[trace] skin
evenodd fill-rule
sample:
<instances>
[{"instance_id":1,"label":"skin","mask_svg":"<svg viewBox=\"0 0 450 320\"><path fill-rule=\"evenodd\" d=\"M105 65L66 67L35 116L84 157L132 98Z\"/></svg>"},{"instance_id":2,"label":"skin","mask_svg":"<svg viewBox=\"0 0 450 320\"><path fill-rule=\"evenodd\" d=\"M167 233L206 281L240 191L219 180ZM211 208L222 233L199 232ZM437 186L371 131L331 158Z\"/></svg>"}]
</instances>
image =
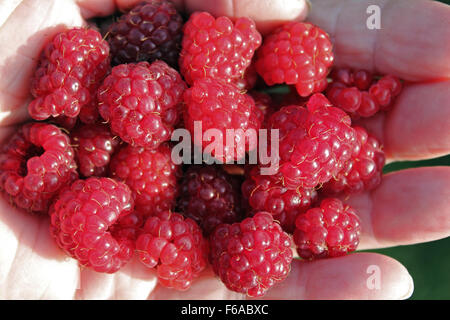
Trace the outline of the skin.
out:
<instances>
[{"instance_id":1,"label":"skin","mask_svg":"<svg viewBox=\"0 0 450 320\"><path fill-rule=\"evenodd\" d=\"M303 0L282 1L222 0L214 1L189 0L176 2L181 11L210 10L216 15L249 16L256 20L259 30L266 33L278 25L290 20L307 20L325 29L333 39L337 66L360 67L383 73L391 73L409 81L391 112L374 118L367 124L383 142L389 161L398 160L425 159L450 153L450 89L450 28L450 7L430 1L383 0L362 1L340 0L315 0L310 8ZM228 291L214 276L211 270L206 270L188 292L178 292L159 287L153 272L134 260L118 273L111 275L97 273L87 269L80 270L76 261L67 257L58 249L49 235L47 218L30 215L10 207L4 200L0 201L0 299L7 299L206 299L243 298L238 294ZM0 0L0 43L7 44L0 46L0 139L6 138L17 124L27 119L26 107L30 100L29 82L43 44L65 26L79 26L84 24L84 19L111 14L116 9L126 10L136 2L128 0ZM450 235L450 166L406 170L386 175L380 187L372 192L354 196L346 200L360 212L363 232L359 249L364 249L413 244L445 238ZM407 270L397 261L383 255L368 253L355 253L341 258L311 262L294 261L289 278L269 291L265 298L275 299L406 299L413 293L413 281ZM382 30L365 29L366 7L377 2L382 9ZM370 275L366 269L372 265L377 266L381 276L380 289L370 289L366 284Z\"/></svg>"}]
</instances>

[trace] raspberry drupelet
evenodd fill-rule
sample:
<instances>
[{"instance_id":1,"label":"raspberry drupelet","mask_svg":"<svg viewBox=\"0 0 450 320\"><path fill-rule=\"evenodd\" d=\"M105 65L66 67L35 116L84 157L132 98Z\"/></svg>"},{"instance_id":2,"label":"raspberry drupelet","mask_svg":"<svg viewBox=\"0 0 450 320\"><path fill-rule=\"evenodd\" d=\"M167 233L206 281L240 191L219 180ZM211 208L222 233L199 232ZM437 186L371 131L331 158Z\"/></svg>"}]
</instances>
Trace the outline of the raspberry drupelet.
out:
<instances>
[{"instance_id":1,"label":"raspberry drupelet","mask_svg":"<svg viewBox=\"0 0 450 320\"><path fill-rule=\"evenodd\" d=\"M180 111L183 93L186 86L177 71L171 68L164 62L157 60L151 64L144 62L140 62L136 64L123 64L113 68L110 75L106 77L98 91L99 111L101 116L109 123L112 132L116 134L123 140L132 145L155 149L163 142L169 140L174 127L180 119Z\"/></svg>"},{"instance_id":2,"label":"raspberry drupelet","mask_svg":"<svg viewBox=\"0 0 450 320\"><path fill-rule=\"evenodd\" d=\"M234 82L244 77L244 73L249 66L256 49L261 45L262 37L256 29L255 23L251 19L244 17L236 19L234 23L227 17L221 17L215 18L210 14L206 12L195 12L190 17L182 29L184 33L179 62L181 73L189 85L193 84L195 80L207 78L220 79L226 82Z\"/></svg>"},{"instance_id":3,"label":"raspberry drupelet","mask_svg":"<svg viewBox=\"0 0 450 320\"><path fill-rule=\"evenodd\" d=\"M349 194L372 190L378 186L381 182L382 172L385 161L385 155L378 140L367 132L364 128L358 126L354 128L360 146L357 154L352 156L338 175L323 185L322 193L331 196L341 194Z\"/></svg>"},{"instance_id":4,"label":"raspberry drupelet","mask_svg":"<svg viewBox=\"0 0 450 320\"><path fill-rule=\"evenodd\" d=\"M202 232L198 225L192 220L184 217L180 214L174 212L167 211L160 212L148 218L139 237L136 242L136 248L139 260L149 268L156 268L159 283L166 287L181 290L186 290L191 286L192 282L205 268L207 264L208 254L208 243L203 237Z\"/></svg>"},{"instance_id":5,"label":"raspberry drupelet","mask_svg":"<svg viewBox=\"0 0 450 320\"><path fill-rule=\"evenodd\" d=\"M390 109L394 103L395 99L400 93L402 89L402 83L397 77L390 75L382 76L378 81L370 72L363 70L353 70L345 68L332 70L331 77L332 81L327 89L326 94L328 98L335 106L340 108L349 113L353 118L357 119L361 117L370 117L380 111L386 111Z\"/></svg>"},{"instance_id":6,"label":"raspberry drupelet","mask_svg":"<svg viewBox=\"0 0 450 320\"><path fill-rule=\"evenodd\" d=\"M82 125L77 128L70 134L72 143L74 145L75 153L75 157L77 161L79 172L85 177L96 176L98 177L105 176L110 160L111 156L117 148L120 142L120 139L112 134L107 126L102 124L94 124L90 125Z\"/></svg>"},{"instance_id":7,"label":"raspberry drupelet","mask_svg":"<svg viewBox=\"0 0 450 320\"><path fill-rule=\"evenodd\" d=\"M246 152L254 150L257 145L258 130L261 126L260 117L261 119L260 111L256 108L254 100L249 95L242 93L234 84L228 84L218 80L212 79L202 79L196 81L193 86L185 91L184 100L186 107L184 115L184 121L186 129L190 131L194 144L204 150L208 146L209 152L216 160L224 163L239 160L245 156ZM213 129L217 136L210 137L211 141L205 141L205 131L213 132L209 129ZM227 132L233 134L227 139ZM195 124L202 126L196 130Z\"/></svg>"},{"instance_id":8,"label":"raspberry drupelet","mask_svg":"<svg viewBox=\"0 0 450 320\"><path fill-rule=\"evenodd\" d=\"M0 189L10 201L18 207L30 211L43 213L47 212L50 202L60 189L78 177L74 157L74 152L70 144L69 137L54 125L39 123L28 123L19 128L7 142L2 146L0 156Z\"/></svg>"},{"instance_id":9,"label":"raspberry drupelet","mask_svg":"<svg viewBox=\"0 0 450 320\"><path fill-rule=\"evenodd\" d=\"M358 145L355 132L351 125L350 117L341 109L333 107L327 99L321 94L315 94L308 100L306 108L294 105L284 107L273 114L269 121L271 129L279 129L279 153L280 161L277 175L285 187L293 189L299 188L310 189L328 181L339 173L350 158L357 150Z\"/></svg>"},{"instance_id":10,"label":"raspberry drupelet","mask_svg":"<svg viewBox=\"0 0 450 320\"><path fill-rule=\"evenodd\" d=\"M272 215L266 212L258 212L253 217L245 219L239 223L219 225L210 236L210 260L214 271L220 278L228 289L254 297L262 296L274 285L286 279L290 271L290 267L293 257L290 235L283 232L279 224L273 221Z\"/></svg>"},{"instance_id":11,"label":"raspberry drupelet","mask_svg":"<svg viewBox=\"0 0 450 320\"><path fill-rule=\"evenodd\" d=\"M68 255L78 260L81 265L92 269L98 272L113 273L117 271L129 261L133 255L134 245L132 240L122 236L117 238L112 235L111 229L117 222L119 218L131 213L133 209L133 203L130 190L126 185L109 178L100 178L92 177L85 180L77 180L69 187L64 188L55 200L50 209L51 222L50 231L56 242Z\"/></svg>"},{"instance_id":12,"label":"raspberry drupelet","mask_svg":"<svg viewBox=\"0 0 450 320\"><path fill-rule=\"evenodd\" d=\"M257 51L255 64L257 73L265 80L266 84L270 86L284 83L295 86L299 95L306 97L314 93L323 91L327 85L327 78L328 71L332 64L334 59L331 42L328 35L321 29L309 23L301 22L289 22L280 27L265 38L261 48Z\"/></svg>"},{"instance_id":13,"label":"raspberry drupelet","mask_svg":"<svg viewBox=\"0 0 450 320\"><path fill-rule=\"evenodd\" d=\"M142 147L135 147L128 145L120 149L112 158L110 164L110 176L118 180L124 182L130 187L135 203L135 207L138 212L144 216L148 216L156 212L170 210L174 209L179 190L178 181L181 175L181 169L179 165L175 165L171 158L171 148L166 144L162 144L157 150L149 150Z\"/></svg>"},{"instance_id":14,"label":"raspberry drupelet","mask_svg":"<svg viewBox=\"0 0 450 320\"><path fill-rule=\"evenodd\" d=\"M109 45L102 37L100 33L92 29L78 28L73 28L57 34L44 48L39 61L31 83L31 93L35 99L29 104L28 109L30 116L36 120L44 120L50 117L56 117L63 115L72 118L77 117L80 113L80 120L86 122L94 122L98 115L96 109L96 90L110 68L109 51Z\"/></svg>"},{"instance_id":15,"label":"raspberry drupelet","mask_svg":"<svg viewBox=\"0 0 450 320\"><path fill-rule=\"evenodd\" d=\"M305 212L317 199L317 192L313 189L308 189L300 188L290 189L284 186L277 176L260 174L259 167L255 166L251 170L246 179L242 185L242 193L245 200L250 207L250 214L261 211L265 211L271 213L276 221L278 221L284 230L289 233L293 233L295 226L295 220L298 215Z\"/></svg>"},{"instance_id":16,"label":"raspberry drupelet","mask_svg":"<svg viewBox=\"0 0 450 320\"><path fill-rule=\"evenodd\" d=\"M321 201L320 207L310 209L305 213L298 216L295 223L296 227L293 238L299 255L301 258L310 260L331 257L336 257L344 255L355 250L358 247L361 230L360 221L354 209L347 205L343 204L340 200L333 198L327 198Z\"/></svg>"},{"instance_id":17,"label":"raspberry drupelet","mask_svg":"<svg viewBox=\"0 0 450 320\"><path fill-rule=\"evenodd\" d=\"M109 27L106 38L111 48L112 63L115 65L126 63L144 61L152 62L156 60L163 60L174 68L177 67L181 45L183 20L181 16L170 1L162 0L141 1L127 13L123 15Z\"/></svg>"},{"instance_id":18,"label":"raspberry drupelet","mask_svg":"<svg viewBox=\"0 0 450 320\"><path fill-rule=\"evenodd\" d=\"M242 216L240 191L238 179L228 174L220 166L198 166L194 165L189 167L185 173L180 185L180 198L178 202L179 209L182 214L196 221L201 227L205 235L209 235L214 229L218 225L222 223L232 223L240 221Z\"/></svg>"}]
</instances>

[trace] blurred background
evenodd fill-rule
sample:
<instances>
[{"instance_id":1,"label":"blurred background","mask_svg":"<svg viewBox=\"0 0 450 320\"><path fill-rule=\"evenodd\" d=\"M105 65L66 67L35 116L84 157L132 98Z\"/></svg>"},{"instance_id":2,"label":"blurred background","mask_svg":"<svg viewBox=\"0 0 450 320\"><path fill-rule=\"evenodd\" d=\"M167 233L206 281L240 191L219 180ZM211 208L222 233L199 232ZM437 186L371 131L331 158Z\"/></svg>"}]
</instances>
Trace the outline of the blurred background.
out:
<instances>
[{"instance_id":1,"label":"blurred background","mask_svg":"<svg viewBox=\"0 0 450 320\"><path fill-rule=\"evenodd\" d=\"M369 250L367 251L380 253L391 257L401 262L408 270L414 280L415 289L411 299L450 299L450 236L448 238L436 241L410 246L402 246L377 250ZM443 157L424 161L402 162L391 163L384 168L385 173L413 167L432 166L450 166L450 154ZM450 4L450 0L442 0L441 2ZM450 107L450 100L447 106Z\"/></svg>"}]
</instances>

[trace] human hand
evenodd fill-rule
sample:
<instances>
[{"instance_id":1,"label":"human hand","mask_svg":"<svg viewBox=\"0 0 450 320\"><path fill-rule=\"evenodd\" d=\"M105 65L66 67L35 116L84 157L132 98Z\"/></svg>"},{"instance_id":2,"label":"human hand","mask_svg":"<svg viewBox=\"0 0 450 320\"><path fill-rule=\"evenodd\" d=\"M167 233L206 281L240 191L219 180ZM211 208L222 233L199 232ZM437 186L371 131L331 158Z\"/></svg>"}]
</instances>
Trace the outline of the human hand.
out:
<instances>
[{"instance_id":1,"label":"human hand","mask_svg":"<svg viewBox=\"0 0 450 320\"><path fill-rule=\"evenodd\" d=\"M309 20L323 28L334 38L337 64L341 66L363 67L386 73L392 73L404 79L417 82L406 87L387 117L379 116L368 124L383 141L389 159L422 159L449 153L450 110L445 106L450 99L448 88L450 82L448 30L450 7L430 2L419 2L413 7L401 1L386 5L382 17L383 30L371 31L365 29L367 2L334 1L314 1ZM0 297L26 299L103 299L108 298L131 299L151 298L162 299L208 299L239 298L240 295L227 290L209 269L186 292L178 292L157 286L156 275L134 260L114 275L96 273L88 269L80 270L76 261L66 257L50 238L47 218L31 215L12 208L3 198L0 202ZM126 8L138 1L86 0L46 0L40 1L25 0L13 2L0 2L0 39L8 46L3 46L0 58L0 138L5 138L15 124L26 119L29 99L29 81L42 45L65 25L78 26L84 24L83 19L110 14L117 8ZM390 174L384 178L381 186L373 192L352 197L348 200L361 214L363 232L360 249L416 243L438 239L450 235L449 198L450 168L423 168ZM340 258L312 262L294 261L289 278L269 291L266 298L284 299L367 298L407 298L412 292L412 281L406 269L398 262L388 257L367 253L356 253ZM262 4L252 1L216 1L212 7L206 7L210 2L189 0L176 5L187 10L206 10L217 14L249 16L257 20L259 30L268 31L278 23L294 19L303 20L308 8L303 1L291 1L288 7L283 1L269 1ZM369 265L376 265L381 273L381 290L371 290L366 285ZM334 22L340 14L342 20L334 31ZM377 54L381 48L390 55ZM389 23L398 27L388 28Z\"/></svg>"}]
</instances>

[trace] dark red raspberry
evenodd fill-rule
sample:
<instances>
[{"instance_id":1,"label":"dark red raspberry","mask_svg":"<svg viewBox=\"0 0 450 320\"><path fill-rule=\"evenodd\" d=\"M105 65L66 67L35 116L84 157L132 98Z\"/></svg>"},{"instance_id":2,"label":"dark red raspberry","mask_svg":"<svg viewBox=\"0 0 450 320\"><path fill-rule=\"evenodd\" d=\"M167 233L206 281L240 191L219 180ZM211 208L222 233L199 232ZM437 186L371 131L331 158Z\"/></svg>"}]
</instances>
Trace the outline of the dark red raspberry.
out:
<instances>
[{"instance_id":1,"label":"dark red raspberry","mask_svg":"<svg viewBox=\"0 0 450 320\"><path fill-rule=\"evenodd\" d=\"M255 51L261 44L261 36L257 30L254 22L250 19L245 17L239 18L233 23L229 18L223 16L216 19L210 14L206 12L194 12L184 26L183 30L184 34L182 42L182 48L179 61L180 70L185 79L188 84L192 85L195 80L206 78L220 79L226 82L233 82L244 76L244 72L250 64Z\"/></svg>"},{"instance_id":2,"label":"dark red raspberry","mask_svg":"<svg viewBox=\"0 0 450 320\"><path fill-rule=\"evenodd\" d=\"M181 117L180 112L182 96L186 86L178 72L171 68L164 61L155 61L151 65L146 62L141 62L137 64L120 65L113 68L111 74L105 79L98 92L99 110L102 117L110 123L112 132L119 135L121 139L132 145L155 149L163 142L169 140L174 127Z\"/></svg>"},{"instance_id":3,"label":"dark red raspberry","mask_svg":"<svg viewBox=\"0 0 450 320\"><path fill-rule=\"evenodd\" d=\"M162 60L175 68L179 57L181 46L183 20L171 2L163 0L153 0L149 1L144 1L135 6L131 11L123 15L114 23L109 28L106 38L110 45L111 49L112 63L115 65L133 62Z\"/></svg>"},{"instance_id":4,"label":"dark red raspberry","mask_svg":"<svg viewBox=\"0 0 450 320\"><path fill-rule=\"evenodd\" d=\"M333 198L327 198L321 201L320 207L310 209L305 213L298 216L296 220L296 228L294 234L294 240L299 256L305 259L315 259L341 256L355 250L359 244L360 232L361 232L360 221L354 209L347 205L344 205L340 200Z\"/></svg>"},{"instance_id":5,"label":"dark red raspberry","mask_svg":"<svg viewBox=\"0 0 450 320\"><path fill-rule=\"evenodd\" d=\"M76 165L74 158L74 152L70 145L69 137L60 130L56 126L42 123L28 123L19 128L13 136L2 146L0 156L0 188L7 197L18 207L31 211L46 213L51 200L61 188L77 178Z\"/></svg>"},{"instance_id":6,"label":"dark red raspberry","mask_svg":"<svg viewBox=\"0 0 450 320\"><path fill-rule=\"evenodd\" d=\"M262 296L274 285L282 281L288 276L293 256L290 236L281 230L280 224L273 221L272 215L266 212L258 212L251 218L246 218L242 222L233 224L223 224L217 227L210 237L210 258L214 271L221 279L228 289L254 297Z\"/></svg>"},{"instance_id":7,"label":"dark red raspberry","mask_svg":"<svg viewBox=\"0 0 450 320\"><path fill-rule=\"evenodd\" d=\"M402 88L402 84L398 78L391 75L382 76L379 80L375 80L372 74L364 70L352 70L345 68L335 69L331 74L332 82L327 89L326 93L331 102L336 106L350 113L351 116L356 119L360 117L370 117L379 111L385 111L391 108L396 98L400 93Z\"/></svg>"},{"instance_id":8,"label":"dark red raspberry","mask_svg":"<svg viewBox=\"0 0 450 320\"><path fill-rule=\"evenodd\" d=\"M253 131L254 137L258 138L258 129L261 127L259 111L256 107L252 98L248 95L243 93L234 85L211 79L197 80L191 88L187 89L184 95L184 100L186 105L185 118L185 126L191 133L195 145L203 148L214 146L209 152L213 157L222 162L228 162L238 160L243 158L247 152L255 149L257 145L257 139L252 139L252 135L245 135ZM220 134L220 137L213 136L210 142L203 136L208 129L211 134ZM195 122L202 127L195 131ZM227 140L227 131L230 137Z\"/></svg>"},{"instance_id":9,"label":"dark red raspberry","mask_svg":"<svg viewBox=\"0 0 450 320\"><path fill-rule=\"evenodd\" d=\"M258 74L265 80L266 84L270 86L284 83L296 86L298 93L302 96L308 96L313 93L323 91L327 85L327 78L328 71L332 64L334 59L331 42L327 33L312 24L303 22L289 22L277 29L265 38L262 46L257 52L257 58L255 64Z\"/></svg>"},{"instance_id":10,"label":"dark red raspberry","mask_svg":"<svg viewBox=\"0 0 450 320\"><path fill-rule=\"evenodd\" d=\"M123 237L115 238L111 233L111 229L117 222L119 218L131 213L133 204L130 190L126 185L109 178L100 178L92 177L85 180L77 180L69 187L64 188L56 199L50 210L51 220L51 233L59 247L63 249L68 255L78 260L82 266L89 267L98 272L113 273L117 271L131 259L134 248L133 242L129 239Z\"/></svg>"},{"instance_id":11,"label":"dark red raspberry","mask_svg":"<svg viewBox=\"0 0 450 320\"><path fill-rule=\"evenodd\" d=\"M146 266L150 268L156 268L159 283L166 287L173 288L180 290L186 290L191 286L192 280L198 276L203 271L207 264L208 247L207 242L203 237L200 229L194 221L188 218L184 218L181 214L166 211L158 213L154 216L149 217L144 226L142 233L138 238L136 242L136 248L140 261Z\"/></svg>"},{"instance_id":12,"label":"dark red raspberry","mask_svg":"<svg viewBox=\"0 0 450 320\"><path fill-rule=\"evenodd\" d=\"M305 189L301 188L291 189L284 187L281 181L277 180L277 176L267 175L261 175L257 166L252 169L246 180L242 183L242 193L244 198L248 203L250 207L250 214L261 211L265 211L271 213L276 221L277 220L285 231L289 233L293 233L295 226L295 220L299 213L304 213L317 199L317 192L312 189Z\"/></svg>"},{"instance_id":13,"label":"dark red raspberry","mask_svg":"<svg viewBox=\"0 0 450 320\"><path fill-rule=\"evenodd\" d=\"M181 189L179 203L179 208L181 213L197 222L202 229L205 235L210 234L216 226L222 223L232 223L240 221L242 213L241 210L240 185L238 180L234 177L228 174L218 166L194 166L189 167L184 176L181 182Z\"/></svg>"},{"instance_id":14,"label":"dark red raspberry","mask_svg":"<svg viewBox=\"0 0 450 320\"><path fill-rule=\"evenodd\" d=\"M94 124L90 125L81 125L76 130L71 133L71 139L75 149L75 153L79 171L84 177L96 176L99 177L105 175L110 161L110 157L118 146L120 141L117 136L112 134L107 126L100 124Z\"/></svg>"},{"instance_id":15,"label":"dark red raspberry","mask_svg":"<svg viewBox=\"0 0 450 320\"><path fill-rule=\"evenodd\" d=\"M108 44L97 31L90 29L74 28L57 34L44 48L31 83L31 93L35 98L30 104L28 109L32 119L41 120L62 115L72 118L77 117L81 112L85 115L79 118L83 121L93 121L92 118L97 116L96 111L96 91L100 83L110 68L109 51Z\"/></svg>"},{"instance_id":16,"label":"dark red raspberry","mask_svg":"<svg viewBox=\"0 0 450 320\"><path fill-rule=\"evenodd\" d=\"M315 94L307 101L307 108L293 105L284 107L272 115L270 122L270 129L279 129L280 138L279 143L279 176L284 186L294 189L298 187L310 189L328 181L342 170L345 164L355 152L358 145L355 132L351 126L350 117L341 109L333 107L322 94Z\"/></svg>"},{"instance_id":17,"label":"dark red raspberry","mask_svg":"<svg viewBox=\"0 0 450 320\"><path fill-rule=\"evenodd\" d=\"M156 150L150 150L140 147L134 147L129 145L123 148L112 157L110 165L110 176L126 183L132 191L135 202L135 209L142 214L147 216L159 211L164 211L173 209L175 205L175 201L178 194L178 179L181 173L179 166L174 164L171 159L171 149L167 144L163 144Z\"/></svg>"},{"instance_id":18,"label":"dark red raspberry","mask_svg":"<svg viewBox=\"0 0 450 320\"><path fill-rule=\"evenodd\" d=\"M365 191L369 191L377 187L381 182L382 171L385 161L385 156L381 146L378 140L367 132L363 127L354 127L360 147L357 155L353 155L351 159L347 163L342 171L335 177L323 185L322 193L329 195L337 195L341 193L349 194Z\"/></svg>"}]
</instances>

